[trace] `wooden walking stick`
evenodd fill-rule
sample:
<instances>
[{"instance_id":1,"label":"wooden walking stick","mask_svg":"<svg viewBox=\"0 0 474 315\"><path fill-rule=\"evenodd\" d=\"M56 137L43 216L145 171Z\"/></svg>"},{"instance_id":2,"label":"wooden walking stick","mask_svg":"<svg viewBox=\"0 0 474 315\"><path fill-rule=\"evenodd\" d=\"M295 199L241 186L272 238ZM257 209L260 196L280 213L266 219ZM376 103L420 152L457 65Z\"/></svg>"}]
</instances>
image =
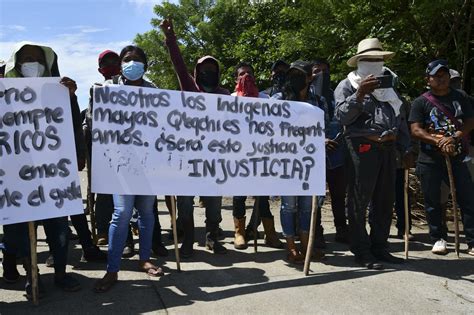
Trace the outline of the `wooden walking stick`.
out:
<instances>
[{"instance_id":1,"label":"wooden walking stick","mask_svg":"<svg viewBox=\"0 0 474 315\"><path fill-rule=\"evenodd\" d=\"M39 305L39 298L38 279L37 258L37 254L36 247L37 243L35 227L35 222L28 222L28 226L30 243L30 253L31 257L30 261L31 265L31 279L33 303L35 305Z\"/></svg>"},{"instance_id":2,"label":"wooden walking stick","mask_svg":"<svg viewBox=\"0 0 474 315\"><path fill-rule=\"evenodd\" d=\"M258 239L258 227L259 223L260 215L259 198L261 197L256 196L254 206L255 204L255 217L253 229L254 235L254 252L257 253L258 245L257 241Z\"/></svg>"},{"instance_id":3,"label":"wooden walking stick","mask_svg":"<svg viewBox=\"0 0 474 315\"><path fill-rule=\"evenodd\" d=\"M180 261L179 249L178 244L177 229L176 208L176 197L174 196L170 196L171 202L171 213L172 219L173 239L174 243L176 260L177 268L178 272L181 272Z\"/></svg>"},{"instance_id":4,"label":"wooden walking stick","mask_svg":"<svg viewBox=\"0 0 474 315\"><path fill-rule=\"evenodd\" d=\"M409 249L409 229L410 231L409 222L409 214L410 216L409 209L408 191L409 185L409 168L406 168L404 172L404 208L405 220L404 218L405 226L405 231L404 235L405 243L405 259L408 259L409 253L408 255Z\"/></svg>"},{"instance_id":5,"label":"wooden walking stick","mask_svg":"<svg viewBox=\"0 0 474 315\"><path fill-rule=\"evenodd\" d=\"M456 191L452 169L451 161L449 156L445 156L447 169L448 173L450 187L451 197L452 195L453 213L454 218L455 236L455 251L458 258L459 258L459 226L458 215L457 204Z\"/></svg>"},{"instance_id":6,"label":"wooden walking stick","mask_svg":"<svg viewBox=\"0 0 474 315\"><path fill-rule=\"evenodd\" d=\"M91 161L89 153L87 159L86 157L87 171L87 206L89 210L90 219L91 223L91 231L92 237L94 244L97 244L97 236L96 229L97 227L95 213L95 204L94 195L91 191Z\"/></svg>"},{"instance_id":7,"label":"wooden walking stick","mask_svg":"<svg viewBox=\"0 0 474 315\"><path fill-rule=\"evenodd\" d=\"M306 250L306 253L304 267L304 272L305 276L307 276L309 272L310 265L312 254L315 235L317 216L319 206L318 203L317 196L313 196L312 199L312 208L310 226L309 237L308 246Z\"/></svg>"}]
</instances>

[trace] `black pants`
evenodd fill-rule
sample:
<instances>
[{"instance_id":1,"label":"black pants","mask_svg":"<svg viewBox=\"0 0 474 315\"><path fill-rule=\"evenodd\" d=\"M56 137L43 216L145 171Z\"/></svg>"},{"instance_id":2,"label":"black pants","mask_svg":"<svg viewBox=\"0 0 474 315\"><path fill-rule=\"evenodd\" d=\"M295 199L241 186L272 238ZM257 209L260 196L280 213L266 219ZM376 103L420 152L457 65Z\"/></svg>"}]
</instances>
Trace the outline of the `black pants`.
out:
<instances>
[{"instance_id":1,"label":"black pants","mask_svg":"<svg viewBox=\"0 0 474 315\"><path fill-rule=\"evenodd\" d=\"M334 224L337 230L346 228L347 224L347 220L345 210L346 184L347 185L345 170L345 166L341 166L330 170L326 168L326 178L331 198L331 206L334 219ZM322 231L321 218L321 211L317 211L317 229Z\"/></svg>"},{"instance_id":2,"label":"black pants","mask_svg":"<svg viewBox=\"0 0 474 315\"><path fill-rule=\"evenodd\" d=\"M393 143L385 143L381 144L362 138L348 138L347 143L349 155L347 163L348 171L348 198L347 202L351 240L351 251L356 255L365 255L374 252L380 252L388 250L388 244L387 240L389 236L395 193L395 173L396 169L395 152L395 147ZM366 229L366 215L368 204L372 203L372 209L370 227L370 237Z\"/></svg>"},{"instance_id":3,"label":"black pants","mask_svg":"<svg viewBox=\"0 0 474 315\"><path fill-rule=\"evenodd\" d=\"M68 234L68 217L60 217L56 218L42 220L42 222L46 236L46 240L50 247L54 260L54 268L56 273L61 272L65 272L66 268L68 253L68 245L69 241ZM5 251L7 254L16 255L16 257L30 257L30 251L28 223L16 223L18 224L5 225L3 226L4 232L4 239Z\"/></svg>"},{"instance_id":4,"label":"black pants","mask_svg":"<svg viewBox=\"0 0 474 315\"><path fill-rule=\"evenodd\" d=\"M434 242L442 238L446 240L448 231L443 221L443 212L440 203L440 190L441 182L449 183L447 168L444 163L417 163L417 174L420 180L424 197L425 209L431 238ZM474 184L471 178L466 164L452 159L452 168L457 200L461 211L467 246L474 246Z\"/></svg>"},{"instance_id":5,"label":"black pants","mask_svg":"<svg viewBox=\"0 0 474 315\"><path fill-rule=\"evenodd\" d=\"M258 201L259 213L260 217L269 218L274 218L270 211L269 200L269 196L258 196L260 197L255 197L255 201L252 213L252 219L250 220L255 220L254 216L256 216L255 209ZM233 196L233 216L238 219L244 218L246 212L245 205L246 200L248 196Z\"/></svg>"},{"instance_id":6,"label":"black pants","mask_svg":"<svg viewBox=\"0 0 474 315\"><path fill-rule=\"evenodd\" d=\"M71 222L75 229L78 235L79 239L79 241L83 250L89 248L93 246L92 235L88 225L87 219L85 214L77 214L79 215L74 215L70 216Z\"/></svg>"},{"instance_id":7,"label":"black pants","mask_svg":"<svg viewBox=\"0 0 474 315\"><path fill-rule=\"evenodd\" d=\"M405 190L404 186L405 178L405 169L397 169L396 174L395 205L395 212L397 217L396 226L399 232L404 233L405 229L405 211L404 198ZM411 230L412 222L411 217L410 196L409 198L408 206L409 222L409 230Z\"/></svg>"},{"instance_id":8,"label":"black pants","mask_svg":"<svg viewBox=\"0 0 474 315\"><path fill-rule=\"evenodd\" d=\"M96 197L95 208L95 212L97 228L98 234L108 234L108 231L110 222L114 208L113 200L112 195L108 194L97 194Z\"/></svg>"}]
</instances>

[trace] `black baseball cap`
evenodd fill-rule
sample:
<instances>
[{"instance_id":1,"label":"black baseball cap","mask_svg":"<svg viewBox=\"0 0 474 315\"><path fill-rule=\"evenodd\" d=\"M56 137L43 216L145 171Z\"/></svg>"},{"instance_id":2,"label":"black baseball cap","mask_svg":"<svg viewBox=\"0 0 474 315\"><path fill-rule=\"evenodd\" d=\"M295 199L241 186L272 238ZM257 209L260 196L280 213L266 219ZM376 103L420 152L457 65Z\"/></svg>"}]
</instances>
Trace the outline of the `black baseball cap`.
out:
<instances>
[{"instance_id":1,"label":"black baseball cap","mask_svg":"<svg viewBox=\"0 0 474 315\"><path fill-rule=\"evenodd\" d=\"M296 69L306 74L307 75L311 75L312 73L312 63L307 61L298 60L293 62L292 62L288 71L293 70L291 69Z\"/></svg>"},{"instance_id":2,"label":"black baseball cap","mask_svg":"<svg viewBox=\"0 0 474 315\"><path fill-rule=\"evenodd\" d=\"M441 59L437 59L439 60L435 60L429 63L426 69L426 75L427 75L431 76L436 74L439 70L443 68L447 70L449 73L449 68L447 60Z\"/></svg>"}]
</instances>

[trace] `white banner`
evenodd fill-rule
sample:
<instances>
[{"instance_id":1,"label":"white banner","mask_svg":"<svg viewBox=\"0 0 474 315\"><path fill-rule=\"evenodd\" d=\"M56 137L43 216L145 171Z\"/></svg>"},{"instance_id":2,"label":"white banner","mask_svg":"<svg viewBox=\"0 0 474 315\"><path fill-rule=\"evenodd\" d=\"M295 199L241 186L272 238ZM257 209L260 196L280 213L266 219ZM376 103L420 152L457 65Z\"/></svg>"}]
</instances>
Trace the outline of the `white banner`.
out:
<instances>
[{"instance_id":1,"label":"white banner","mask_svg":"<svg viewBox=\"0 0 474 315\"><path fill-rule=\"evenodd\" d=\"M14 79L0 79L0 224L2 225L71 215L83 212L80 185L78 174L69 94L67 89L59 83L59 78L18 78Z\"/></svg>"},{"instance_id":2,"label":"white banner","mask_svg":"<svg viewBox=\"0 0 474 315\"><path fill-rule=\"evenodd\" d=\"M232 195L325 195L325 159L324 112L318 108L306 103L189 92L185 92L126 86L110 85L103 87L95 87L94 92L92 142L92 191L100 193L133 194L140 195L194 195L209 196Z\"/></svg>"}]
</instances>

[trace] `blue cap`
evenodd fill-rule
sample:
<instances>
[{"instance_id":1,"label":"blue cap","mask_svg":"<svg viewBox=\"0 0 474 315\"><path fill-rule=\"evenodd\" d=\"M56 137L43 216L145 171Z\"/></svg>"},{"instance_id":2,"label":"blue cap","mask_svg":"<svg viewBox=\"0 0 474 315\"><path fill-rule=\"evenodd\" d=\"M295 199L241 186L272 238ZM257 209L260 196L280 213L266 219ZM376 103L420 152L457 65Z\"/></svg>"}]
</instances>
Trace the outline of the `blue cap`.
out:
<instances>
[{"instance_id":1,"label":"blue cap","mask_svg":"<svg viewBox=\"0 0 474 315\"><path fill-rule=\"evenodd\" d=\"M436 74L439 70L443 68L447 70L449 73L449 68L447 60L442 59L438 59L429 63L426 69L426 75L430 75L431 76Z\"/></svg>"}]
</instances>

